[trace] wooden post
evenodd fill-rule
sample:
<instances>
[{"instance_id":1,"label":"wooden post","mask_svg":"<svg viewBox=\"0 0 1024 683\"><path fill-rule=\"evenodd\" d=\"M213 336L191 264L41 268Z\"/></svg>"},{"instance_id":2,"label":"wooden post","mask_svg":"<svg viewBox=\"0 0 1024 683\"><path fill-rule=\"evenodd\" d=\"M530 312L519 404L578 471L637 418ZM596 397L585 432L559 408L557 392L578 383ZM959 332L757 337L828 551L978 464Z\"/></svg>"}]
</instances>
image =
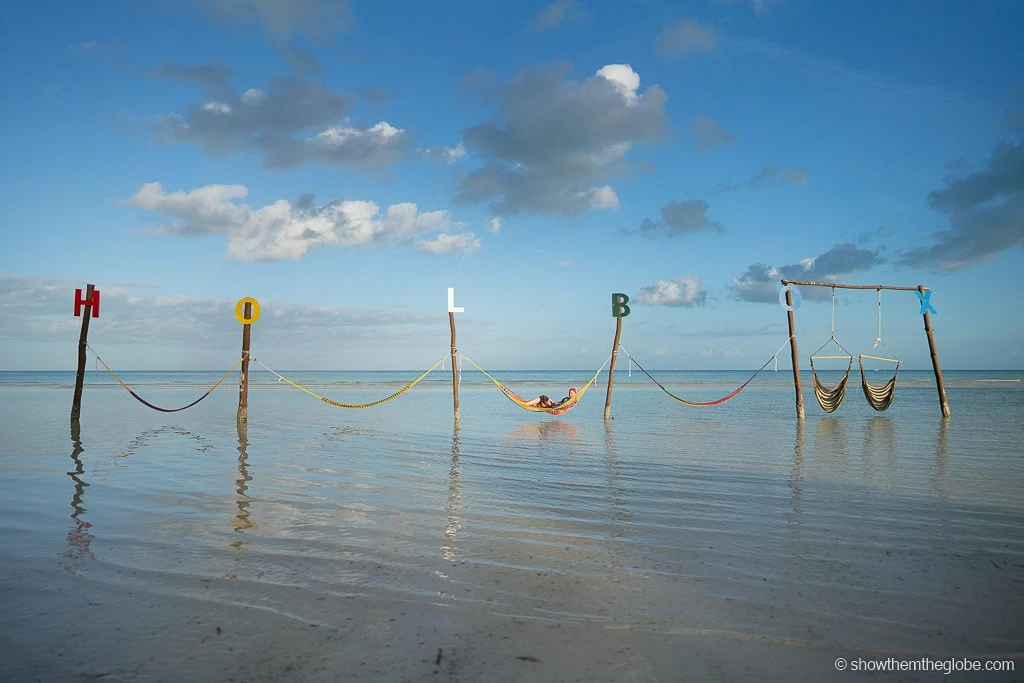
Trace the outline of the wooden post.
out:
<instances>
[{"instance_id":1,"label":"wooden post","mask_svg":"<svg viewBox=\"0 0 1024 683\"><path fill-rule=\"evenodd\" d=\"M944 383L930 321L930 316L926 305L923 314L923 319L932 363L936 381L942 415L945 418L949 418L951 414L945 390ZM918 291L923 298L925 289L923 285L919 285Z\"/></svg>"},{"instance_id":2,"label":"wooden post","mask_svg":"<svg viewBox=\"0 0 1024 683\"><path fill-rule=\"evenodd\" d=\"M247 381L250 358L250 349L251 323L243 323L242 352L242 361L240 371L239 400L237 414L237 421L240 423L247 423L248 396L248 386ZM252 303L249 301L245 301L243 311L243 320L252 320Z\"/></svg>"},{"instance_id":3,"label":"wooden post","mask_svg":"<svg viewBox=\"0 0 1024 683\"><path fill-rule=\"evenodd\" d=\"M456 338L455 315L454 311L449 311L449 316L451 335L451 354L452 376L454 418L457 423L460 419L460 414L458 388L458 379L457 356Z\"/></svg>"},{"instance_id":4,"label":"wooden post","mask_svg":"<svg viewBox=\"0 0 1024 683\"><path fill-rule=\"evenodd\" d=\"M78 363L71 415L71 420L73 424L80 420L81 404L87 360L87 339L90 319L93 315L93 305L89 303L82 314L82 323L78 348ZM85 301L94 302L94 284L87 284L85 297Z\"/></svg>"},{"instance_id":5,"label":"wooden post","mask_svg":"<svg viewBox=\"0 0 1024 683\"><path fill-rule=\"evenodd\" d=\"M609 369L609 374L605 405L604 410L604 420L610 419L610 412L614 375L620 338L622 327L622 317L616 317L616 327L610 364Z\"/></svg>"},{"instance_id":6,"label":"wooden post","mask_svg":"<svg viewBox=\"0 0 1024 683\"><path fill-rule=\"evenodd\" d=\"M785 298L788 308L787 313L789 333L790 335L791 357L794 380L796 411L798 419L805 419L805 412L803 404L801 381L799 371L799 362L797 342L795 334L795 319L793 307L793 303L792 290L786 289Z\"/></svg>"}]
</instances>

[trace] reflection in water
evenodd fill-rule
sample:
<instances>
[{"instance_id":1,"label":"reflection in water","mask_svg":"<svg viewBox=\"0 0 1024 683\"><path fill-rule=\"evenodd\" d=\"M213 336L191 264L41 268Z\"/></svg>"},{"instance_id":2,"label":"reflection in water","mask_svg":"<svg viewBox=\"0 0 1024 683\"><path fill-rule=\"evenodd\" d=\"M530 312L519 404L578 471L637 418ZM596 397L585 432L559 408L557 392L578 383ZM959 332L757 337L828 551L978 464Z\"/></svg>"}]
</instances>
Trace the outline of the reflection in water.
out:
<instances>
[{"instance_id":1,"label":"reflection in water","mask_svg":"<svg viewBox=\"0 0 1024 683\"><path fill-rule=\"evenodd\" d=\"M846 425L842 419L835 417L821 417L816 428L814 448L815 461L820 464L827 462L834 466L844 467L847 451Z\"/></svg>"},{"instance_id":2,"label":"reflection in water","mask_svg":"<svg viewBox=\"0 0 1024 683\"><path fill-rule=\"evenodd\" d=\"M946 503L948 496L944 489L946 481L948 466L948 456L947 449L950 418L941 418L939 428L935 450L935 458L934 465L930 479L930 485L939 502Z\"/></svg>"},{"instance_id":3,"label":"reflection in water","mask_svg":"<svg viewBox=\"0 0 1024 683\"><path fill-rule=\"evenodd\" d=\"M115 456L115 465L118 459L126 459L134 455L141 447L145 446L154 438L163 434L174 434L190 438L198 443L196 450L202 453L212 450L216 447L210 441L203 437L181 428L173 426L162 426L162 427L146 430L133 439L125 448L123 453Z\"/></svg>"},{"instance_id":4,"label":"reflection in water","mask_svg":"<svg viewBox=\"0 0 1024 683\"><path fill-rule=\"evenodd\" d=\"M565 441L574 441L578 439L578 430L575 424L558 420L520 424L508 434L510 438L525 440L529 439L548 441L552 440Z\"/></svg>"},{"instance_id":5,"label":"reflection in water","mask_svg":"<svg viewBox=\"0 0 1024 683\"><path fill-rule=\"evenodd\" d=\"M792 492L791 508L795 514L789 523L800 525L801 521L799 516L803 511L800 504L803 493L803 467L805 432L805 420L798 418L794 445L793 464L790 477L790 485Z\"/></svg>"},{"instance_id":6,"label":"reflection in water","mask_svg":"<svg viewBox=\"0 0 1024 683\"><path fill-rule=\"evenodd\" d=\"M621 540L627 533L631 519L631 515L627 507L626 489L622 482L622 475L621 466L618 459L618 446L611 420L604 420L605 434L604 441L608 474L608 484L611 526L611 539L616 543L609 543L609 549L611 566L620 571L624 565L623 561L627 555L626 542Z\"/></svg>"},{"instance_id":7,"label":"reflection in water","mask_svg":"<svg viewBox=\"0 0 1024 683\"><path fill-rule=\"evenodd\" d=\"M458 553L455 543L456 537L461 526L458 514L460 507L460 480L459 463L461 454L460 449L461 445L459 436L460 428L457 421L453 429L453 435L451 445L451 464L449 472L448 491L448 496L446 508L446 525L444 534L446 538L446 543L442 548L442 557L446 560L454 560Z\"/></svg>"},{"instance_id":8,"label":"reflection in water","mask_svg":"<svg viewBox=\"0 0 1024 683\"><path fill-rule=\"evenodd\" d=\"M239 458L238 459L238 469L239 477L236 481L236 491L238 495L236 516L231 522L231 526L236 533L244 535L246 532L259 529L258 525L251 517L250 506L252 498L248 493L248 483L253 479L248 470L247 461L247 423L239 421L237 425ZM235 548L247 548L250 542L239 539L234 541L230 545Z\"/></svg>"},{"instance_id":9,"label":"reflection in water","mask_svg":"<svg viewBox=\"0 0 1024 683\"><path fill-rule=\"evenodd\" d=\"M81 476L84 472L84 465L79 456L84 450L80 437L80 423L74 421L71 426L71 438L73 445L71 457L74 463L74 470L67 472L74 483L74 492L71 503L72 512L70 516L74 523L67 533L67 542L68 548L60 555L68 561L62 565L69 572L73 572L80 568L86 560L95 559L90 546L95 537L89 530L92 525L83 519L86 509L84 505L84 490L90 485L83 481Z\"/></svg>"},{"instance_id":10,"label":"reflection in water","mask_svg":"<svg viewBox=\"0 0 1024 683\"><path fill-rule=\"evenodd\" d=\"M887 482L894 472L895 462L897 454L897 446L894 421L886 417L874 417L868 420L862 446L862 457L863 477L872 482L876 476L880 476ZM883 462L880 472L875 466L881 458Z\"/></svg>"}]
</instances>

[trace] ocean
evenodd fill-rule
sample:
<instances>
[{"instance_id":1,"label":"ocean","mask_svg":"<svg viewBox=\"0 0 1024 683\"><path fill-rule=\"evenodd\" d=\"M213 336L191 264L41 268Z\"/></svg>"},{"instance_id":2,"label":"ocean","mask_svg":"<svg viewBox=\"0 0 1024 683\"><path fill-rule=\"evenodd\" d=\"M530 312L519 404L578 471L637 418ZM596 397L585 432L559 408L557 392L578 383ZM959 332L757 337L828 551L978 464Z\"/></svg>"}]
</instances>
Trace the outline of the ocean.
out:
<instances>
[{"instance_id":1,"label":"ocean","mask_svg":"<svg viewBox=\"0 0 1024 683\"><path fill-rule=\"evenodd\" d=\"M436 371L407 393L374 409L350 410L327 405L252 366L247 428L236 425L237 373L201 403L180 413L160 413L139 403L103 370L87 372L79 432L69 428L74 372L0 372L0 680L478 680L497 681L852 680L836 663L893 661L1016 662L1017 672L956 672L956 680L1020 680L1024 657L1024 372L945 372L952 418L942 420L932 372L901 371L892 408L881 414L868 407L854 369L843 406L828 416L817 405L808 375L804 380L805 421L795 419L791 372L768 367L744 392L718 407L696 408L677 403L620 357L609 420L603 420L606 372L573 411L558 417L521 410L480 373L462 368L459 423L453 423L451 370ZM290 379L339 402L368 403L394 393L423 372L291 372L274 368ZM118 372L140 396L160 407L189 404L221 377L222 372ZM693 401L711 401L732 391L752 372L651 371L671 392ZM569 386L583 387L594 372L491 372L520 395L563 397ZM876 673L880 680L941 680L943 673Z\"/></svg>"}]
</instances>

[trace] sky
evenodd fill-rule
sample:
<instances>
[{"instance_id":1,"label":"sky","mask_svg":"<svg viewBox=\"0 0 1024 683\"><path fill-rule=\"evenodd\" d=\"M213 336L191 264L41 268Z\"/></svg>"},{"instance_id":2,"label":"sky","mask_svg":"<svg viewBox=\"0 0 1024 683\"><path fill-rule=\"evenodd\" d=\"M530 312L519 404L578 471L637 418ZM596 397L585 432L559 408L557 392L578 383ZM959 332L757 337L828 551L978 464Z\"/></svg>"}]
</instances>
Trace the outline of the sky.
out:
<instances>
[{"instance_id":1,"label":"sky","mask_svg":"<svg viewBox=\"0 0 1024 683\"><path fill-rule=\"evenodd\" d=\"M621 344L647 367L666 369L756 369L787 340L786 313L779 303L780 278L930 287L936 343L944 369L1024 370L1024 311L1015 293L1024 261L1024 5L1018 2L828 3L809 0L579 0L437 3L352 0L111 0L101 3L61 2L16 3L0 25L5 96L0 103L4 163L0 164L0 370L74 369L81 319L73 316L74 290L93 282L101 292L100 317L90 322L89 342L114 369L228 369L239 356L241 328L232 311L243 296L259 300L262 316L252 327L252 354L274 369L426 369L449 350L447 287L454 287L459 350L488 369L598 369L612 349L612 293L631 297ZM870 349L877 336L877 293L832 289L803 287L795 319L801 357L829 340L834 309L836 339L853 354ZM911 291L882 295L882 340L911 370L931 367L917 296Z\"/></svg>"}]
</instances>

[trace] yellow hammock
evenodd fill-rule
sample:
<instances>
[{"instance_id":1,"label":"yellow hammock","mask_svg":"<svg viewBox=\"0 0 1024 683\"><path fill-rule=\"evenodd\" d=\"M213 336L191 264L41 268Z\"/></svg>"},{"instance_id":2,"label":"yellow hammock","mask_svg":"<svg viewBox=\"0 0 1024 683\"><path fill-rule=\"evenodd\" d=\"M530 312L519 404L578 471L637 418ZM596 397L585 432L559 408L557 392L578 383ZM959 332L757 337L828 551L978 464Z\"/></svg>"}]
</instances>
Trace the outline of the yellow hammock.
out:
<instances>
[{"instance_id":1,"label":"yellow hammock","mask_svg":"<svg viewBox=\"0 0 1024 683\"><path fill-rule=\"evenodd\" d=\"M251 359L282 381L330 405L341 408L354 409L362 409L374 407L388 402L402 395L414 387L434 370L442 364L444 356L429 369L410 383L395 393L382 399L373 402L362 404L349 404L338 402L318 394L290 380L271 369L257 359Z\"/></svg>"},{"instance_id":2,"label":"yellow hammock","mask_svg":"<svg viewBox=\"0 0 1024 683\"><path fill-rule=\"evenodd\" d=\"M553 415L561 415L567 413L575 407L586 392L595 382L611 356L602 365L590 380L569 400L552 408L544 408L528 404L526 400L505 386L467 356L462 355L463 359L467 361L488 378L511 400L523 409L535 412L543 412Z\"/></svg>"}]
</instances>

